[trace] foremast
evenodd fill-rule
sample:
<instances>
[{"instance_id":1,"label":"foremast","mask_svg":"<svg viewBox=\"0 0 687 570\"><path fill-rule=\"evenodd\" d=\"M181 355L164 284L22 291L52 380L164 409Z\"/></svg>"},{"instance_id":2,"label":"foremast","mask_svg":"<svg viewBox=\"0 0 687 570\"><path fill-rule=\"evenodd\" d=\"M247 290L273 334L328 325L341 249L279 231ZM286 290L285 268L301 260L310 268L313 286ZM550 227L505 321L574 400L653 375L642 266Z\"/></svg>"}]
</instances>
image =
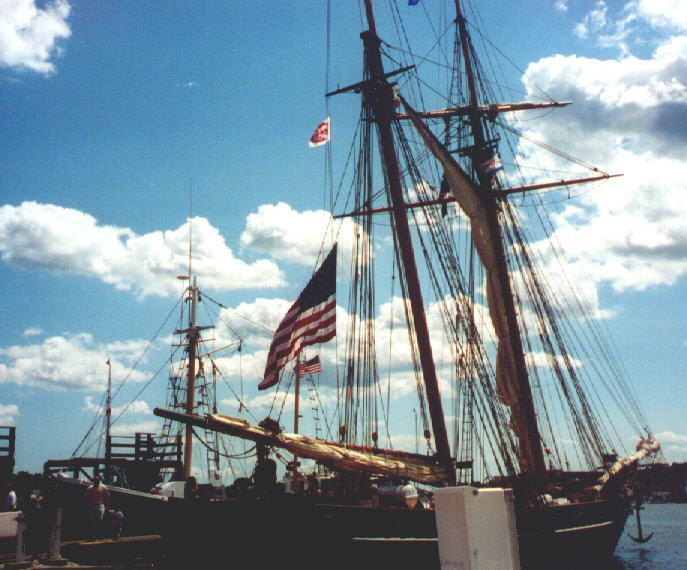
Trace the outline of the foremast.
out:
<instances>
[{"instance_id":1,"label":"foremast","mask_svg":"<svg viewBox=\"0 0 687 570\"><path fill-rule=\"evenodd\" d=\"M377 34L375 20L371 0L365 0L368 30L360 35L364 45L367 80L362 86L363 94L372 110L378 132L384 170L392 204L392 215L400 250L400 255L406 281L415 335L418 345L421 367L427 396L429 412L434 436L438 461L446 466L446 475L448 484L455 482L455 470L452 464L451 454L428 328L410 231L403 194L399 165L393 137L392 124L395 117L394 89L386 80L379 46L381 42Z\"/></svg>"}]
</instances>

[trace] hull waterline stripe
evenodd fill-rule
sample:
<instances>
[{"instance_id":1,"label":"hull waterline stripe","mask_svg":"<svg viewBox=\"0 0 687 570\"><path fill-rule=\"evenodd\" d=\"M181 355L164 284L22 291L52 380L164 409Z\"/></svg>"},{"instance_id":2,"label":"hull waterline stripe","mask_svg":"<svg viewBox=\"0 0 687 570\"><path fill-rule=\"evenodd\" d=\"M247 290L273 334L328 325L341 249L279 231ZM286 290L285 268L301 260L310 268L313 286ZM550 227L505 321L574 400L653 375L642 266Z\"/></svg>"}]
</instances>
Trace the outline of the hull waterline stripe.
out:
<instances>
[{"instance_id":1,"label":"hull waterline stripe","mask_svg":"<svg viewBox=\"0 0 687 570\"><path fill-rule=\"evenodd\" d=\"M412 537L353 537L352 540L356 542L429 542L436 542L439 540L437 538L425 537L426 538Z\"/></svg>"},{"instance_id":2,"label":"hull waterline stripe","mask_svg":"<svg viewBox=\"0 0 687 570\"><path fill-rule=\"evenodd\" d=\"M437 542L438 538L398 537L353 537L352 540L356 542ZM612 521L605 521L605 522L588 525L567 528L565 529L558 529L553 532L557 533L563 533L594 529L608 526L615 523Z\"/></svg>"},{"instance_id":3,"label":"hull waterline stripe","mask_svg":"<svg viewBox=\"0 0 687 570\"><path fill-rule=\"evenodd\" d=\"M605 521L607 522L598 523L589 525L574 527L563 529L558 529L553 532L557 533L564 533L577 531L582 530L587 530L613 525L615 521Z\"/></svg>"}]
</instances>

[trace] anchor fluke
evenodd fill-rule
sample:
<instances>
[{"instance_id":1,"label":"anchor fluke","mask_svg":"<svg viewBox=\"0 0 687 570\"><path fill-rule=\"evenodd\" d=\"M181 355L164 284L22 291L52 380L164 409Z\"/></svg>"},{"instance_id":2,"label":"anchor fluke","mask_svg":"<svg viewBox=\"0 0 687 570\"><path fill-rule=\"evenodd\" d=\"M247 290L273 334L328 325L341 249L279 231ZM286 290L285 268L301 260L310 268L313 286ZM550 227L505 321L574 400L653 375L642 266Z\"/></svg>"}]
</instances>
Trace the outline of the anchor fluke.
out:
<instances>
[{"instance_id":1,"label":"anchor fluke","mask_svg":"<svg viewBox=\"0 0 687 570\"><path fill-rule=\"evenodd\" d=\"M643 543L647 542L653 537L654 533L653 532L648 535L649 536L643 537L641 536L641 532L639 537L635 537L631 535L627 535L634 541L638 543Z\"/></svg>"}]
</instances>

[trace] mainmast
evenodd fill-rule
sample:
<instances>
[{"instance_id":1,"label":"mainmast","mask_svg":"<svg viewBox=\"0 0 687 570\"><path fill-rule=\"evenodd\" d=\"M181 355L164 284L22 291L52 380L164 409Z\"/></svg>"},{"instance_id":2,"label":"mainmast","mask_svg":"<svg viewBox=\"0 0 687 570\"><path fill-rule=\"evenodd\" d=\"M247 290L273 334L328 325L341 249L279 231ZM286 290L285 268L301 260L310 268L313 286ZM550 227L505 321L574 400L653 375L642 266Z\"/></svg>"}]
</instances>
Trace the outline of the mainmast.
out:
<instances>
[{"instance_id":1,"label":"mainmast","mask_svg":"<svg viewBox=\"0 0 687 570\"><path fill-rule=\"evenodd\" d=\"M364 95L371 107L378 130L383 163L392 204L392 214L408 289L408 294L428 402L431 421L434 434L437 456L440 461L448 463L451 457L449 442L444 417L436 372L423 301L403 194L397 154L395 148L392 129L392 122L395 116L395 108L393 88L386 80L379 47L381 42L377 34L371 0L365 0L366 12L369 30L360 35L364 43L366 67L370 79L363 84ZM455 472L453 468L448 468L448 482L455 482Z\"/></svg>"},{"instance_id":2,"label":"mainmast","mask_svg":"<svg viewBox=\"0 0 687 570\"><path fill-rule=\"evenodd\" d=\"M493 254L496 286L500 289L500 296L508 331L507 337L515 371L519 397L518 402L513 408L516 433L519 439L521 470L535 476L539 485L546 481L546 470L541 442L519 328L502 234L498 218L499 206L492 190L493 174L488 174L480 166L493 157L493 150L487 144L482 123L484 112L479 104L472 60L470 38L459 0L455 0L456 16L467 81L469 99L467 113L474 141L474 146L471 156L472 167L479 180L478 194L485 209L485 218L494 248Z\"/></svg>"}]
</instances>

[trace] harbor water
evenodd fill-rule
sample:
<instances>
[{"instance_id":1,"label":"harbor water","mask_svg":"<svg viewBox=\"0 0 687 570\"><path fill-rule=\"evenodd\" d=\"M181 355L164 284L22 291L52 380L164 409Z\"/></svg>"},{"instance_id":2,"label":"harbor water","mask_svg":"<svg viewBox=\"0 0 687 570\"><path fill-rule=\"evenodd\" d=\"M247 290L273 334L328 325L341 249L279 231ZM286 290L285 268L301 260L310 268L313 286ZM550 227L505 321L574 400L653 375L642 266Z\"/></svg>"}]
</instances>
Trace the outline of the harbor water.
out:
<instances>
[{"instance_id":1,"label":"harbor water","mask_svg":"<svg viewBox=\"0 0 687 570\"><path fill-rule=\"evenodd\" d=\"M637 537L637 527L634 512L628 520L623 535L616 550L616 554L611 562L597 569L578 569L582 570L687 570L687 503L678 504L672 503L665 504L646 504L641 512L641 523L644 536L654 533L650 541L641 544L632 540L629 535Z\"/></svg>"}]
</instances>

